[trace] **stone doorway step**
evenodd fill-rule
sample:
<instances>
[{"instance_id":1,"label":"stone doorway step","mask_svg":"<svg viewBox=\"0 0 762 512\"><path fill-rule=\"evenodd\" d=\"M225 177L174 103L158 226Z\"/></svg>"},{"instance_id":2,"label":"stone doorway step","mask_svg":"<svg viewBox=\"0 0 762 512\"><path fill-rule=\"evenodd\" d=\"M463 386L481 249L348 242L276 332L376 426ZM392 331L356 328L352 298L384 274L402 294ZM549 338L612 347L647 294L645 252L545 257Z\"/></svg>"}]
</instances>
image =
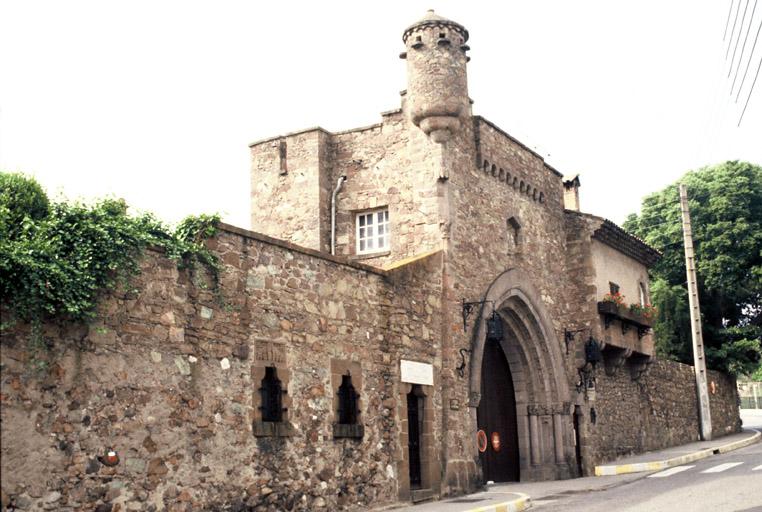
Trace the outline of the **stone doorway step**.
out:
<instances>
[{"instance_id":1,"label":"stone doorway step","mask_svg":"<svg viewBox=\"0 0 762 512\"><path fill-rule=\"evenodd\" d=\"M432 489L417 489L411 491L411 501L414 503L419 503L431 500L436 497Z\"/></svg>"}]
</instances>

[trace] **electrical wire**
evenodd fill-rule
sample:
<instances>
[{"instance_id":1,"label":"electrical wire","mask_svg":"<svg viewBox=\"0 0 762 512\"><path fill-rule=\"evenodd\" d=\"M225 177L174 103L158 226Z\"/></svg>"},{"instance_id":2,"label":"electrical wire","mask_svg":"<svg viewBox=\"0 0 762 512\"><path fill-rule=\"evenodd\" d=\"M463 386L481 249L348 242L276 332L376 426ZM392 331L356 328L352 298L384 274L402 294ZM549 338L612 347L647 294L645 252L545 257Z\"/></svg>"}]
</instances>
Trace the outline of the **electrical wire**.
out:
<instances>
[{"instance_id":1,"label":"electrical wire","mask_svg":"<svg viewBox=\"0 0 762 512\"><path fill-rule=\"evenodd\" d=\"M743 59L745 48L748 38L753 22L757 4L757 0L755 0L747 29L738 63L732 84L730 92L731 97L734 89L735 85L740 69L741 64Z\"/></svg>"},{"instance_id":2,"label":"electrical wire","mask_svg":"<svg viewBox=\"0 0 762 512\"><path fill-rule=\"evenodd\" d=\"M711 88L707 87L707 94L711 89L712 93L703 95L703 105L699 110L702 120L700 128L696 134L695 148L693 152L695 161L707 161L713 159L713 154L720 128L725 125L726 118L729 114L727 106L729 102L724 94L726 80L722 77L727 60L722 54L721 48L724 43L720 43L716 52L713 52L712 73L713 83ZM732 1L726 25L729 29L729 18L732 13L733 3ZM722 39L727 39L727 33ZM733 42L728 40L729 45Z\"/></svg>"},{"instance_id":3,"label":"electrical wire","mask_svg":"<svg viewBox=\"0 0 762 512\"><path fill-rule=\"evenodd\" d=\"M762 22L761 20L752 47L744 74L735 99L735 103L737 103L747 75L754 53L759 36L760 32L760 29L762 29Z\"/></svg>"},{"instance_id":4,"label":"electrical wire","mask_svg":"<svg viewBox=\"0 0 762 512\"><path fill-rule=\"evenodd\" d=\"M757 69L754 80L753 80L747 99L737 125L739 128L749 103L750 98L759 75L760 70L762 67L762 55L760 58L760 62ZM759 26L762 27L762 22Z\"/></svg>"},{"instance_id":5,"label":"electrical wire","mask_svg":"<svg viewBox=\"0 0 762 512\"><path fill-rule=\"evenodd\" d=\"M744 12L742 16L741 23L735 45L732 57L731 58L731 62L728 73L727 78L729 78L732 71L733 65L739 42L740 42L741 32L743 28L746 14L748 9L749 0L746 1ZM748 30L747 33L748 36ZM731 92L732 95L732 89Z\"/></svg>"},{"instance_id":6,"label":"electrical wire","mask_svg":"<svg viewBox=\"0 0 762 512\"><path fill-rule=\"evenodd\" d=\"M723 41L724 43L727 33L727 29L729 25L729 21L732 11L734 0L731 0L728 15L726 22L725 30L723 36Z\"/></svg>"},{"instance_id":7,"label":"electrical wire","mask_svg":"<svg viewBox=\"0 0 762 512\"><path fill-rule=\"evenodd\" d=\"M735 33L735 28L737 23L738 17L738 15L740 11L741 0L739 0L739 1L736 14L731 32L730 38L728 43L728 47L726 52L725 59L727 60L729 53L730 48L732 45L733 34Z\"/></svg>"},{"instance_id":8,"label":"electrical wire","mask_svg":"<svg viewBox=\"0 0 762 512\"><path fill-rule=\"evenodd\" d=\"M673 221L665 221L644 225L638 225L636 226L638 230L647 229L664 225L675 225L680 223L680 220L677 219Z\"/></svg>"}]
</instances>

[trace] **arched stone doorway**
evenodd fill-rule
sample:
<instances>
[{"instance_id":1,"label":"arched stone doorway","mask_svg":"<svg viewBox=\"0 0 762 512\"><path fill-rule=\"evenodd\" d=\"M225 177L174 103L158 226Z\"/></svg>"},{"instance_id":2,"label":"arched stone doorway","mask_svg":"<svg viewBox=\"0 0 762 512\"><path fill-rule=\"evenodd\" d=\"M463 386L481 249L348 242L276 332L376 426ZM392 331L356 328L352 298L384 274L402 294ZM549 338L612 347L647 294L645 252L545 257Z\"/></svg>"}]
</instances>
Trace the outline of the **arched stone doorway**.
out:
<instances>
[{"instance_id":1,"label":"arched stone doorway","mask_svg":"<svg viewBox=\"0 0 762 512\"><path fill-rule=\"evenodd\" d=\"M503 412L513 413L516 431L516 445L513 456L518 467L518 478L522 481L568 478L574 475L574 447L570 395L561 348L539 294L522 272L512 268L498 276L489 287L484 297L486 301L493 301L503 327L503 338L485 351L486 321L492 314L492 306L489 302L483 307L473 335L470 368L470 403L475 430L494 421L490 410L503 408ZM504 399L494 408L485 403L480 407L484 379L495 380L487 372L499 371L499 364L483 359L487 357L495 358L504 356L513 390L514 400ZM495 474L492 468L483 466L486 478ZM496 379L496 384L506 388L504 377L501 385ZM510 437L504 440L511 443Z\"/></svg>"}]
</instances>

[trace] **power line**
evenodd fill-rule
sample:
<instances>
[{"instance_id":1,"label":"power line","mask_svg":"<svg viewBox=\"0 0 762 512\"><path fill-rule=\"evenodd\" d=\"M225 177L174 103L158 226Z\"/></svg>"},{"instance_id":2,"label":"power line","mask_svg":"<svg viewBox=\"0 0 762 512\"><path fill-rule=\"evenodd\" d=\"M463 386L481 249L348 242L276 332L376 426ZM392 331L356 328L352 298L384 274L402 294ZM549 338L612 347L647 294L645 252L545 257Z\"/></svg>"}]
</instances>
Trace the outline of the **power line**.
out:
<instances>
[{"instance_id":1,"label":"power line","mask_svg":"<svg viewBox=\"0 0 762 512\"><path fill-rule=\"evenodd\" d=\"M746 14L748 9L749 0L746 0L745 8L742 17L738 35L731 60L731 62L727 77L729 78L732 71L733 63L734 62L737 49L740 39L740 35L743 28L744 23ZM739 5L740 8L740 2ZM747 33L748 36L748 30ZM732 95L732 90L731 93Z\"/></svg>"},{"instance_id":2,"label":"power line","mask_svg":"<svg viewBox=\"0 0 762 512\"><path fill-rule=\"evenodd\" d=\"M731 97L734 88L743 58L745 48L752 25L757 4L757 0L755 0L750 18L750 20L744 40L742 47L742 51L739 57L739 61L736 70L730 92Z\"/></svg>"},{"instance_id":3,"label":"power line","mask_svg":"<svg viewBox=\"0 0 762 512\"><path fill-rule=\"evenodd\" d=\"M760 58L760 62L757 69L754 80L753 81L743 110L739 119L738 126L740 127L743 118L747 107L748 107L749 101L758 77L759 76L760 68L762 68L762 55ZM762 22L759 26L762 27Z\"/></svg>"},{"instance_id":4,"label":"power line","mask_svg":"<svg viewBox=\"0 0 762 512\"><path fill-rule=\"evenodd\" d=\"M731 0L730 6L727 19L726 22L725 30L723 36L723 43L725 39L727 34L727 29L729 25L729 20L732 12L732 8L734 1L735 0Z\"/></svg>"},{"instance_id":5,"label":"power line","mask_svg":"<svg viewBox=\"0 0 762 512\"><path fill-rule=\"evenodd\" d=\"M665 221L644 225L639 225L635 226L640 230L641 229L647 229L659 226L666 225L675 225L679 226L679 219L677 219L673 221Z\"/></svg>"},{"instance_id":6,"label":"power line","mask_svg":"<svg viewBox=\"0 0 762 512\"><path fill-rule=\"evenodd\" d=\"M751 63L759 36L760 33L760 29L762 29L762 22L761 20L758 28L752 48L750 52L749 59L738 91L735 99L735 103L737 103L744 83Z\"/></svg>"},{"instance_id":7,"label":"power line","mask_svg":"<svg viewBox=\"0 0 762 512\"><path fill-rule=\"evenodd\" d=\"M740 11L741 0L739 0L738 7L737 5L737 10L729 41L728 46L726 53L725 60L728 57L730 48L732 45L733 34L735 33L735 29L738 18L738 15Z\"/></svg>"}]
</instances>

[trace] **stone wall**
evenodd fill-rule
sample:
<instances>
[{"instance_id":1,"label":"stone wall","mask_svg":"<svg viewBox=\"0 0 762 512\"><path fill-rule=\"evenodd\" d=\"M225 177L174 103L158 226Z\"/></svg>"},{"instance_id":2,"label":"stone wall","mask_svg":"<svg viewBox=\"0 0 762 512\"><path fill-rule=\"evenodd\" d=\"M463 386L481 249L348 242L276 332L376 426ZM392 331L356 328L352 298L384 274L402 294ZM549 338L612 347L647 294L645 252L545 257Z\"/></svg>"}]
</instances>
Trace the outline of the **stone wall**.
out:
<instances>
[{"instance_id":1,"label":"stone wall","mask_svg":"<svg viewBox=\"0 0 762 512\"><path fill-rule=\"evenodd\" d=\"M225 264L219 297L213 292L207 275L177 271L176 264L150 251L134 284L138 292L121 292L105 296L97 319L92 325L67 328L46 324L43 339L52 349L34 354L27 349L28 330L21 326L2 336L2 502L30 509L85 510L141 510L207 510L240 509L245 503L259 510L332 510L386 503L398 500L398 462L404 454L396 403L400 393L399 358L432 363L438 373L440 313L439 252L387 272L325 256L229 226L211 243ZM336 409L331 369L359 367L363 374L354 381L359 387L362 438L334 438L333 421ZM257 432L260 369L275 365L287 390L287 421L276 437ZM434 415L429 432L433 446L441 446L441 421ZM119 454L120 464L110 468L98 461L111 448ZM427 391L434 409L442 408L437 385ZM49 369L37 372L30 369L41 360Z\"/></svg>"},{"instance_id":2,"label":"stone wall","mask_svg":"<svg viewBox=\"0 0 762 512\"><path fill-rule=\"evenodd\" d=\"M332 182L342 175L348 177L337 200L337 253L356 258L355 220L357 213L381 207L388 207L391 231L391 246L389 251L377 255L359 256L364 261L379 267L441 247L441 236L436 186L438 175L437 163L441 149L430 143L421 132L410 130L408 122L399 110L384 114L383 123L368 128L338 133L333 138L335 146L332 163Z\"/></svg>"},{"instance_id":3,"label":"stone wall","mask_svg":"<svg viewBox=\"0 0 762 512\"><path fill-rule=\"evenodd\" d=\"M591 424L588 418L584 426L587 436L597 440L586 447L583 457L584 466L589 473L596 464L608 462L627 455L698 441L700 434L694 371L691 366L664 360L656 360L640 377L624 368L610 376L602 372L598 372L596 398L591 403L596 412L596 424ZM719 372L709 370L710 400L714 438L740 431L740 421L735 392L735 379Z\"/></svg>"},{"instance_id":4,"label":"stone wall","mask_svg":"<svg viewBox=\"0 0 762 512\"><path fill-rule=\"evenodd\" d=\"M409 130L409 124L400 110L385 113L382 123L363 128L334 133L317 128L251 144L252 166L252 230L330 254L331 197L340 177L346 177L336 201L336 254L349 256L381 266L441 247L436 181L439 176L437 163L441 157L441 147L431 144L421 132ZM355 220L357 213L388 206L392 228L390 249L377 254L356 255Z\"/></svg>"},{"instance_id":5,"label":"stone wall","mask_svg":"<svg viewBox=\"0 0 762 512\"><path fill-rule=\"evenodd\" d=\"M316 252L228 226L211 244L225 264L219 297L205 272L181 272L160 254L149 251L133 289L105 296L97 320L86 326L45 325L42 340L52 346L48 352L28 349L29 330L22 325L2 336L2 500L31 509L78 510L158 510L241 509L244 505L263 510L353 509L411 498L407 469L405 397L411 386L400 382L400 358L433 364L434 386L425 386L424 484L436 494L454 494L477 488L481 477L473 441L474 423L469 368L459 376L460 349L472 346L479 315L471 317L467 334L463 332L458 297L472 298L480 289L454 277L444 251L434 251L382 270ZM553 477L540 468L560 462L570 477L573 463L564 447L572 445L571 413L575 403L582 406L583 468L589 473L593 465L621 455L694 440L698 430L691 367L658 361L640 376L627 366L609 376L599 367L597 394L591 401L576 393L563 399L559 382L543 392L536 382L547 369L542 351L555 351L562 359L547 359L572 388L580 355L576 347L566 356L553 320L538 312L534 334L552 332L539 346L506 345L509 362L529 365L513 374L522 421L536 417L550 443L537 455L525 453L525 478ZM359 371L352 380L358 386L362 437L335 437L336 387L342 373ZM261 421L259 386L266 366L274 366L286 387L286 423L269 433ZM733 380L710 371L715 435L726 434L739 428ZM510 270L502 276L527 293L525 299L562 318L565 309L532 286L531 275ZM117 451L121 462L112 468L99 461L109 448ZM518 349L537 352L538 361L523 360ZM541 394L558 392L557 402L544 403ZM522 439L526 446L536 442L525 427ZM553 439L563 440L561 451L553 448ZM591 423L591 409L596 409L596 424Z\"/></svg>"},{"instance_id":6,"label":"stone wall","mask_svg":"<svg viewBox=\"0 0 762 512\"><path fill-rule=\"evenodd\" d=\"M251 227L258 232L312 249L326 251L330 227L330 218L326 210L331 194L330 174L327 169L330 134L320 128L316 128L252 143L250 147L252 160L251 177Z\"/></svg>"}]
</instances>

